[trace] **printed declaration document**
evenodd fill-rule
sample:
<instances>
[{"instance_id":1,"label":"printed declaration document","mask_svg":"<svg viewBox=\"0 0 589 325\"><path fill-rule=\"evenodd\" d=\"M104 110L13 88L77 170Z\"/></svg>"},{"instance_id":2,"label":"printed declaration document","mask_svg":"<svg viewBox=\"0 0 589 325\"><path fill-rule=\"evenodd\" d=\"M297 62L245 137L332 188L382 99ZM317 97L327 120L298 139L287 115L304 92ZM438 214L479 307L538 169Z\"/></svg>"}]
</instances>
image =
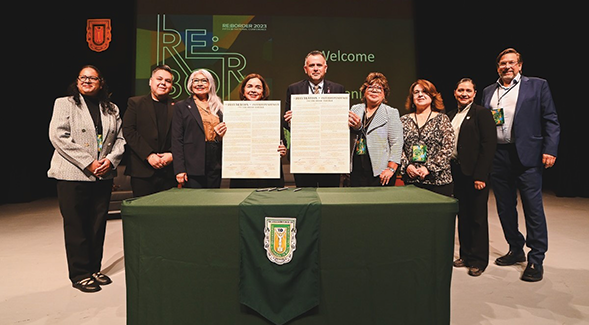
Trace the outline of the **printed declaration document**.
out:
<instances>
[{"instance_id":1,"label":"printed declaration document","mask_svg":"<svg viewBox=\"0 0 589 325\"><path fill-rule=\"evenodd\" d=\"M348 121L349 103L349 94L319 94L317 95L291 95L291 102L292 117L291 124L291 147L290 151L291 163L290 169L291 173L350 173L350 145Z\"/></svg>"},{"instance_id":2,"label":"printed declaration document","mask_svg":"<svg viewBox=\"0 0 589 325\"><path fill-rule=\"evenodd\" d=\"M222 165L222 178L280 178L280 155L277 150L280 143L281 119L280 101L224 101L223 121L227 124L227 131L223 138Z\"/></svg>"}]
</instances>

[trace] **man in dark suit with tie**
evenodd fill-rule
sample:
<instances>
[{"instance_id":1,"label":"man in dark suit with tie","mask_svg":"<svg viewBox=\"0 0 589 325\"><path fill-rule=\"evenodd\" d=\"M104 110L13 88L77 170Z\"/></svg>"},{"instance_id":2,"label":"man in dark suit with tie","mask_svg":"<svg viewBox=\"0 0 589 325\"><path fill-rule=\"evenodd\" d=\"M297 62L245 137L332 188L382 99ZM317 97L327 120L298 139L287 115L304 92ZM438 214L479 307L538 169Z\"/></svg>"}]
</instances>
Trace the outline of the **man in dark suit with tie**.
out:
<instances>
[{"instance_id":1,"label":"man in dark suit with tie","mask_svg":"<svg viewBox=\"0 0 589 325\"><path fill-rule=\"evenodd\" d=\"M460 258L454 261L454 267L468 267L468 274L472 276L480 276L488 266L489 252L488 211L487 207L489 191L488 180L496 147L496 135L495 124L491 113L488 109L473 103L476 93L476 86L470 78L463 78L457 83L454 94L458 104L458 108L449 112L447 116L451 119L456 139L451 161L454 184L454 197L459 200L458 229L460 248Z\"/></svg>"},{"instance_id":2,"label":"man in dark suit with tie","mask_svg":"<svg viewBox=\"0 0 589 325\"><path fill-rule=\"evenodd\" d=\"M485 88L483 92L483 105L492 110L496 125L498 143L491 174L492 185L498 212L506 240L509 245L509 253L496 259L495 264L502 266L512 265L526 260L523 248L525 243L530 249L527 258L528 264L520 279L531 282L540 281L543 277L543 262L548 246L547 227L542 198L542 179L543 169L552 167L556 160L560 134L560 128L555 107L547 81L543 79L521 76L522 62L521 55L514 48L508 48L498 55L496 62L499 80L495 83ZM517 190L519 190L524 212L527 234L526 239L518 229L517 200Z\"/></svg>"},{"instance_id":3,"label":"man in dark suit with tie","mask_svg":"<svg viewBox=\"0 0 589 325\"><path fill-rule=\"evenodd\" d=\"M291 104L291 95L298 94L318 94L341 93L345 93L345 89L343 85L333 82L324 79L327 71L327 65L325 56L321 51L315 50L308 53L305 58L304 69L307 79L292 84L287 88L285 114L285 127L290 130L290 121L292 117ZM295 182L297 187L338 187L340 182L340 174L294 174Z\"/></svg>"},{"instance_id":4,"label":"man in dark suit with tie","mask_svg":"<svg viewBox=\"0 0 589 325\"><path fill-rule=\"evenodd\" d=\"M173 159L171 151L171 134L170 129L174 108L174 103L169 97L173 84L173 76L172 71L166 64L155 68L149 81L151 91L149 95L129 98L126 112L123 121L123 134L127 143L128 159L125 174L131 176L131 184L134 196L142 196L172 188L176 185L172 164Z\"/></svg>"}]
</instances>

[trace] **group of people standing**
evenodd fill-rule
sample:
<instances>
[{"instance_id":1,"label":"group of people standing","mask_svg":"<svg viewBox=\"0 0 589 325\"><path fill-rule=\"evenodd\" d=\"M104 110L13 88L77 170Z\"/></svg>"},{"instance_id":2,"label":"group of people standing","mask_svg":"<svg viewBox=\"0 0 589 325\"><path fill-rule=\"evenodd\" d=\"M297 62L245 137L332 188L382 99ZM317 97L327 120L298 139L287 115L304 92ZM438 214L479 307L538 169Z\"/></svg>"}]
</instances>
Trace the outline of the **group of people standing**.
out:
<instances>
[{"instance_id":1,"label":"group of people standing","mask_svg":"<svg viewBox=\"0 0 589 325\"><path fill-rule=\"evenodd\" d=\"M456 267L468 267L470 276L480 276L487 266L489 255L487 204L490 181L493 185L498 212L510 252L494 261L498 266L511 265L525 261L524 243L531 249L522 280L539 282L543 275L542 264L547 247L547 231L541 196L542 170L555 164L560 127L546 80L521 76L522 56L513 49L506 49L497 58L498 81L483 90L483 107L473 103L477 92L475 82L465 77L457 83L454 92L458 107L446 114L441 95L430 81L419 79L410 86L405 106L409 113L401 116L396 108L386 105L390 90L387 78L380 72L369 73L361 87L362 103L350 107L348 122L351 138L351 170L349 181L350 186L393 186L399 173L403 182L459 199L458 227L461 257L453 262ZM151 94L130 98L124 118L120 117L118 107L109 100L107 86L99 70L91 65L82 68L67 97L56 99L48 135L55 149L48 176L57 179L58 198L63 218L69 277L74 287L84 292L95 292L111 282L108 276L100 272L108 206L113 178L127 146L128 157L125 174L130 175L134 196L143 196L180 185L189 188L219 188L221 183L221 141L228 128L223 119L223 103L218 96L213 76L205 69L193 71L185 87L191 94L187 99L174 103L170 97L174 82L173 71L166 65L155 67L149 80ZM288 87L283 127L289 130L292 119L290 96L294 94L346 93L343 86L325 79L327 63L322 51L312 51L306 56L303 68L307 78ZM261 75L251 73L242 80L239 91L241 100L264 100L269 98L269 86ZM337 187L341 185L340 174L294 174L297 187ZM280 179L230 180L231 187L258 187L285 186L282 171ZM526 219L527 239L518 230L516 204L517 189L521 195ZM287 151L283 133L276 153L282 157Z\"/></svg>"}]
</instances>

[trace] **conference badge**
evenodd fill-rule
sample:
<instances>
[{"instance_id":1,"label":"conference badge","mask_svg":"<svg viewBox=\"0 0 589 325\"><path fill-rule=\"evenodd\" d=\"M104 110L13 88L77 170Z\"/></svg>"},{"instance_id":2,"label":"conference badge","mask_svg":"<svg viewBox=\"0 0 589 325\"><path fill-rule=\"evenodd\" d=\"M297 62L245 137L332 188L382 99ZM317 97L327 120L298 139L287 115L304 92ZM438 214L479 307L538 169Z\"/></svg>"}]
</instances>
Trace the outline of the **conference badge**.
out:
<instances>
[{"instance_id":1,"label":"conference badge","mask_svg":"<svg viewBox=\"0 0 589 325\"><path fill-rule=\"evenodd\" d=\"M412 148L412 157L411 161L414 162L418 162L422 163L426 162L427 158L427 146L424 144L420 145L413 145Z\"/></svg>"},{"instance_id":2,"label":"conference badge","mask_svg":"<svg viewBox=\"0 0 589 325\"><path fill-rule=\"evenodd\" d=\"M363 136L357 141L356 150L356 155L365 155L367 151L366 141L364 137Z\"/></svg>"},{"instance_id":3,"label":"conference badge","mask_svg":"<svg viewBox=\"0 0 589 325\"><path fill-rule=\"evenodd\" d=\"M500 109L492 109L491 111L496 125L499 126L504 124L504 112L503 108L498 108Z\"/></svg>"},{"instance_id":4,"label":"conference badge","mask_svg":"<svg viewBox=\"0 0 589 325\"><path fill-rule=\"evenodd\" d=\"M266 217L264 231L265 236L264 241L264 247L267 253L267 256L270 261L276 264L281 265L288 263L292 260L294 251L296 250L296 218L280 218Z\"/></svg>"}]
</instances>

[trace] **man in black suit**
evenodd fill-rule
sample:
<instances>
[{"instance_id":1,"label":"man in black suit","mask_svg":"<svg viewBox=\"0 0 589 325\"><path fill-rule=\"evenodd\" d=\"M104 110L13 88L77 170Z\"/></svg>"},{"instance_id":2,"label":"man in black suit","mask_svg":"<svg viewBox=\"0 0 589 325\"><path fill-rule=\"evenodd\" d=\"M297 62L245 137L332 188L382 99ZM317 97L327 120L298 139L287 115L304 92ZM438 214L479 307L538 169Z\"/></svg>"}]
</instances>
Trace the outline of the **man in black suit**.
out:
<instances>
[{"instance_id":1,"label":"man in black suit","mask_svg":"<svg viewBox=\"0 0 589 325\"><path fill-rule=\"evenodd\" d=\"M457 83L454 93L459 108L448 113L456 136L456 141L451 161L454 184L454 197L459 200L458 226L460 249L460 258L454 261L454 267L469 267L468 274L472 276L480 276L488 265L489 253L488 212L487 206L489 191L487 184L496 148L497 137L495 124L491 112L483 107L473 103L476 93L476 86L470 78L463 78Z\"/></svg>"},{"instance_id":2,"label":"man in black suit","mask_svg":"<svg viewBox=\"0 0 589 325\"><path fill-rule=\"evenodd\" d=\"M327 65L325 56L321 51L315 50L307 54L305 58L304 69L307 79L292 84L287 88L285 114L285 127L290 130L290 121L292 117L291 104L291 95L298 94L318 94L341 93L345 93L345 89L343 85L332 82L324 79L327 71ZM339 187L340 179L340 174L294 174L295 182L297 187Z\"/></svg>"},{"instance_id":3,"label":"man in black suit","mask_svg":"<svg viewBox=\"0 0 589 325\"><path fill-rule=\"evenodd\" d=\"M129 154L125 174L131 176L131 184L134 196L142 196L154 193L174 187L176 183L172 165L173 158L171 151L171 134L170 129L174 107L174 103L169 97L173 84L173 76L172 71L166 64L155 68L149 81L151 91L149 95L133 97L129 98L126 112L123 121L123 135L126 140Z\"/></svg>"}]
</instances>

